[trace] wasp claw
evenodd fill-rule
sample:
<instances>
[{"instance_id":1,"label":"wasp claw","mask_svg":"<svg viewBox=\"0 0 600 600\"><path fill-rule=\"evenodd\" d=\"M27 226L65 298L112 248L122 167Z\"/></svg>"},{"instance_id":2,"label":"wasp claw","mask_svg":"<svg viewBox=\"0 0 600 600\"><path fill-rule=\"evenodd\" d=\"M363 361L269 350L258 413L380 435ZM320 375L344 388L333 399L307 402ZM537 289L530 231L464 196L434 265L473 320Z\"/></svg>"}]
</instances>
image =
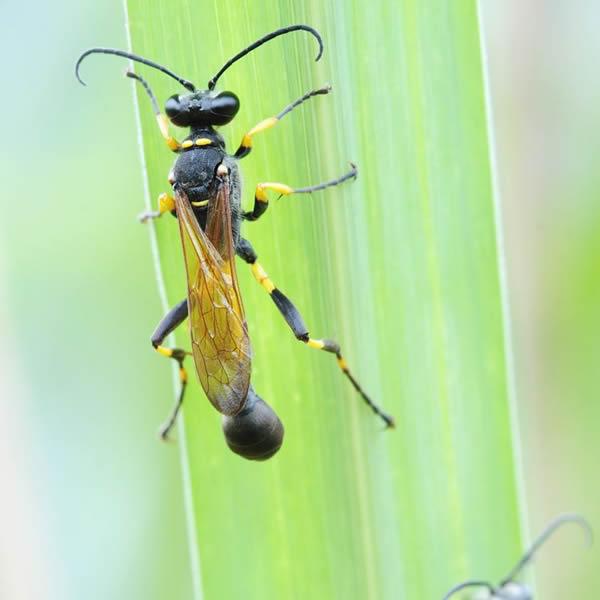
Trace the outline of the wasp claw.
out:
<instances>
[{"instance_id":1,"label":"wasp claw","mask_svg":"<svg viewBox=\"0 0 600 600\"><path fill-rule=\"evenodd\" d=\"M145 211L141 213L140 213L137 218L141 223L145 223L150 220L153 219L157 218L161 216L161 213L158 211Z\"/></svg>"}]
</instances>

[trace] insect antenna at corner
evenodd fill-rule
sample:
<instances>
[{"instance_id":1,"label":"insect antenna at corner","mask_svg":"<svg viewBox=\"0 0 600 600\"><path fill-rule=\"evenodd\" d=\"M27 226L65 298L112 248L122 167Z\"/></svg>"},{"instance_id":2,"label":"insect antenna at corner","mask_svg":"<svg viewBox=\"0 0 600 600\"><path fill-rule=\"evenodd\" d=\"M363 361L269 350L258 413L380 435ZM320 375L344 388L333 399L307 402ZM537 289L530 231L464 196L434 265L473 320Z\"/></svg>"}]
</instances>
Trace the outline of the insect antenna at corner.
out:
<instances>
[{"instance_id":1,"label":"insect antenna at corner","mask_svg":"<svg viewBox=\"0 0 600 600\"><path fill-rule=\"evenodd\" d=\"M487 592L487 597L477 596L477 600L524 600L534 600L533 592L528 585L516 581L517 577L523 569L533 558L538 551L555 532L560 527L566 523L574 523L579 525L583 530L587 538L588 546L593 543L593 533L590 525L581 515L566 513L557 517L551 521L510 571L497 586L483 580L469 580L456 585L447 592L442 600L448 600L459 592L469 588L485 588Z\"/></svg>"}]
</instances>

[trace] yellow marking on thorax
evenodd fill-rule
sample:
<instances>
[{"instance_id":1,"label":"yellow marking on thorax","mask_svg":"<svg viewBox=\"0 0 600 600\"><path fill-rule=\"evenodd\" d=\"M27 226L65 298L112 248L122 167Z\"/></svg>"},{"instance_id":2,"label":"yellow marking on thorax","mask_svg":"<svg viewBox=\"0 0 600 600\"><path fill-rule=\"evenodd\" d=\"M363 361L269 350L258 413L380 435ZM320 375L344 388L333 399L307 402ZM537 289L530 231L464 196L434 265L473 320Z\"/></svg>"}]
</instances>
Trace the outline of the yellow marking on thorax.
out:
<instances>
[{"instance_id":1,"label":"yellow marking on thorax","mask_svg":"<svg viewBox=\"0 0 600 600\"><path fill-rule=\"evenodd\" d=\"M198 138L195 140L185 140L180 146L184 149L188 149L195 146L202 147L212 145L214 144L213 140L206 138Z\"/></svg>"},{"instance_id":2,"label":"yellow marking on thorax","mask_svg":"<svg viewBox=\"0 0 600 600\"><path fill-rule=\"evenodd\" d=\"M195 207L203 207L208 205L209 201L210 200L205 200L201 201L192 201L191 204Z\"/></svg>"}]
</instances>

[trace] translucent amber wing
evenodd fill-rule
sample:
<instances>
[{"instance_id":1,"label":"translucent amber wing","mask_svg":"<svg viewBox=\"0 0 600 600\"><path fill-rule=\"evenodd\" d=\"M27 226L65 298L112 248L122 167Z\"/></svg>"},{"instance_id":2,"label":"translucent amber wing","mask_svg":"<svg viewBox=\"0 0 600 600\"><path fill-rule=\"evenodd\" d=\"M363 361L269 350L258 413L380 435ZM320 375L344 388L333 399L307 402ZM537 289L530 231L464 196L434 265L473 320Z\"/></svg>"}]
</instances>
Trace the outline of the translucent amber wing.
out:
<instances>
[{"instance_id":1,"label":"translucent amber wing","mask_svg":"<svg viewBox=\"0 0 600 600\"><path fill-rule=\"evenodd\" d=\"M185 259L188 287L188 304L193 356L198 376L208 398L218 411L226 415L234 415L242 409L249 389L251 366L251 350L234 263L235 255L231 234L231 224L227 183L224 183L215 198L210 201L206 232L199 226L188 199L184 194L175 194L176 209Z\"/></svg>"}]
</instances>

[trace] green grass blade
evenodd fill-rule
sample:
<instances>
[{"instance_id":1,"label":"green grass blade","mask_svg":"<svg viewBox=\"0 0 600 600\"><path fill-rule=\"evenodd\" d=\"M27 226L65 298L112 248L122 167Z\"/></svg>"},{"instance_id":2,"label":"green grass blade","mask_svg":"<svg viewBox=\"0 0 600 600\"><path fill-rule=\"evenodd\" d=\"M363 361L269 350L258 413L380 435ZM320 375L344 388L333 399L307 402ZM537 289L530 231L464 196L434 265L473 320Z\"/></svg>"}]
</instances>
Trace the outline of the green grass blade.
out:
<instances>
[{"instance_id":1,"label":"green grass blade","mask_svg":"<svg viewBox=\"0 0 600 600\"><path fill-rule=\"evenodd\" d=\"M265 218L244 227L272 278L299 306L313 335L338 339L357 378L398 419L397 431L385 432L344 381L330 356L306 349L296 342L268 299L240 264L240 277L254 350L253 386L277 411L286 425L286 440L279 456L265 464L248 463L229 452L222 438L219 418L194 382L184 411L196 540L200 549L203 594L206 599L326 598L355 599L440 598L450 586L467 577L498 578L519 555L519 525L491 172L476 2L358 1L241 3L235 0L204 3L128 0L129 22L133 50L163 63L202 87L227 59L252 40L282 25L304 22L320 30L327 44L322 62L314 64L315 42L302 32L276 40L247 57L224 75L219 87L237 92L243 105L234 123L223 131L230 149L235 149L244 131L309 89L330 81L335 94L313 100L256 139L253 154L243 161L246 206L251 206L254 185L261 181L281 181L298 187L340 175L355 160L360 170L358 182L325 192L273 202ZM146 97L138 94L149 186L153 199L168 187L166 176L173 160L160 138ZM165 219L156 225L169 304L185 297L183 265L176 224ZM144 72L162 101L179 90L172 80L145 68ZM190 344L183 329L177 342Z\"/></svg>"}]
</instances>

